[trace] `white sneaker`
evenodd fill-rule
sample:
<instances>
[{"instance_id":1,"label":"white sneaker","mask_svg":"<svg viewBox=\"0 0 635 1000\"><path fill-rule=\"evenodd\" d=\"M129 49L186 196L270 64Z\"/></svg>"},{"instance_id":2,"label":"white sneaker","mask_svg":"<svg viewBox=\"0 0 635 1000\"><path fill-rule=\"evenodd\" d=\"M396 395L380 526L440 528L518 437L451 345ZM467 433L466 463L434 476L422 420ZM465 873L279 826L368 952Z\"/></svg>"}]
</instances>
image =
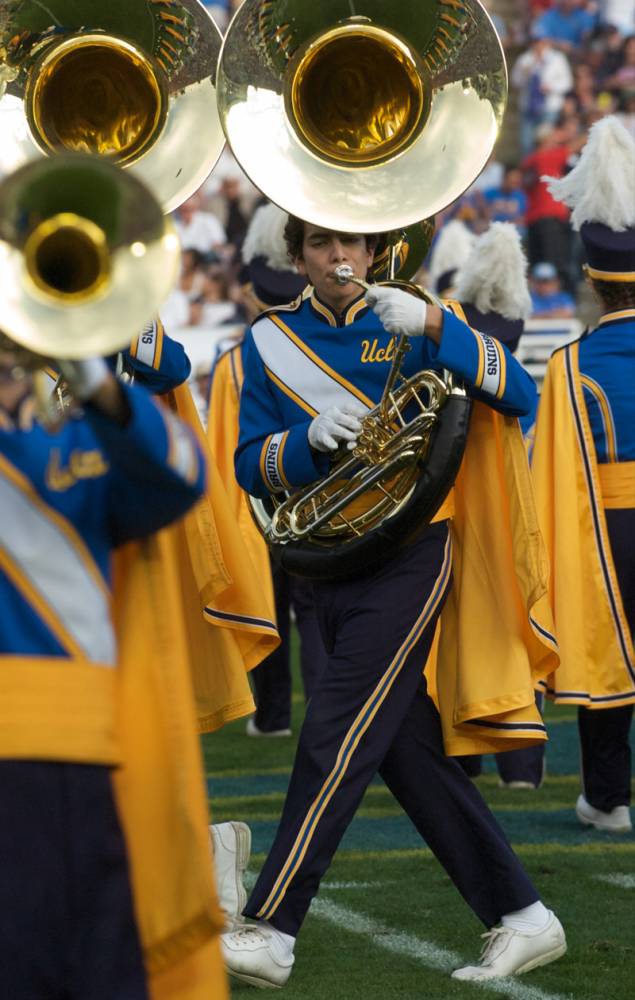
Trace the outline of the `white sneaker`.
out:
<instances>
[{"instance_id":1,"label":"white sneaker","mask_svg":"<svg viewBox=\"0 0 635 1000\"><path fill-rule=\"evenodd\" d=\"M592 826L601 831L616 833L629 833L632 829L632 824L629 807L625 805L616 806L609 812L604 812L593 807L588 803L584 796L579 795L575 809L577 817L583 825Z\"/></svg>"},{"instance_id":2,"label":"white sneaker","mask_svg":"<svg viewBox=\"0 0 635 1000\"><path fill-rule=\"evenodd\" d=\"M292 730L288 728L268 731L262 730L256 725L254 717L250 716L247 721L246 726L246 735L250 737L261 737L265 738L278 737L288 737L292 736Z\"/></svg>"},{"instance_id":3,"label":"white sneaker","mask_svg":"<svg viewBox=\"0 0 635 1000\"><path fill-rule=\"evenodd\" d=\"M530 934L503 926L496 927L481 936L486 940L478 966L467 966L454 971L451 978L467 981L477 981L522 974L540 966L546 965L564 955L567 949L566 940L562 926L554 914L550 912L550 918L546 926L541 930Z\"/></svg>"},{"instance_id":4,"label":"white sneaker","mask_svg":"<svg viewBox=\"0 0 635 1000\"><path fill-rule=\"evenodd\" d=\"M535 791L537 790L537 786L528 781L517 779L506 781L499 779L499 788L504 788L514 790L530 790Z\"/></svg>"},{"instance_id":5,"label":"white sneaker","mask_svg":"<svg viewBox=\"0 0 635 1000\"><path fill-rule=\"evenodd\" d=\"M234 821L209 825L210 845L214 867L219 903L226 916L226 930L231 930L243 922L242 911L247 901L247 894L243 884L243 876L249 862L251 847L251 831L245 823Z\"/></svg>"},{"instance_id":6,"label":"white sneaker","mask_svg":"<svg viewBox=\"0 0 635 1000\"><path fill-rule=\"evenodd\" d=\"M282 988L289 978L294 961L294 955L280 940L270 928L261 924L245 924L240 928L220 936L224 960L228 972L238 980L263 988Z\"/></svg>"}]
</instances>

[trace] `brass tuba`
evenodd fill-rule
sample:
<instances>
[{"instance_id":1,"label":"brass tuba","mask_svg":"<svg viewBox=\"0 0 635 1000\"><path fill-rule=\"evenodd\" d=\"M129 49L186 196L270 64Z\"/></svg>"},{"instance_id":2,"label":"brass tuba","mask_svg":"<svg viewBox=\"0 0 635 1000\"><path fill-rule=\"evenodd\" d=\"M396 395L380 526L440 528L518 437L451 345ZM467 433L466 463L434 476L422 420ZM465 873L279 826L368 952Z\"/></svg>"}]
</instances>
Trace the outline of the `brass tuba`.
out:
<instances>
[{"instance_id":1,"label":"brass tuba","mask_svg":"<svg viewBox=\"0 0 635 1000\"><path fill-rule=\"evenodd\" d=\"M179 239L157 200L136 177L101 158L78 153L67 153L27 163L0 183L0 330L24 349L42 357L77 359L113 353L124 347L152 320L157 308L172 288L178 274L180 255Z\"/></svg>"},{"instance_id":2,"label":"brass tuba","mask_svg":"<svg viewBox=\"0 0 635 1000\"><path fill-rule=\"evenodd\" d=\"M129 169L153 191L168 213L201 187L221 153L225 142L216 105L216 67L221 45L220 31L199 0L38 0L1 0L0 5L0 173L9 173L33 158L69 151L97 154Z\"/></svg>"},{"instance_id":3,"label":"brass tuba","mask_svg":"<svg viewBox=\"0 0 635 1000\"><path fill-rule=\"evenodd\" d=\"M410 277L417 268L406 269L398 251L430 238L430 227L418 221L447 207L468 188L488 160L500 128L507 98L507 75L501 43L479 0L364 0L354 5L345 0L310 5L304 0L246 0L233 19L224 40L218 68L218 97L221 120L230 146L247 175L273 202L309 222L343 232L391 232L377 275L427 299L429 295L413 284L394 281L397 268ZM462 457L472 404L461 387L433 372L422 372L407 381L399 374L408 340L401 337L381 402L362 419L363 430L352 454L336 455L329 477L309 487L251 504L258 525L287 571L314 578L342 578L378 563L387 553L433 517L453 485Z\"/></svg>"}]
</instances>

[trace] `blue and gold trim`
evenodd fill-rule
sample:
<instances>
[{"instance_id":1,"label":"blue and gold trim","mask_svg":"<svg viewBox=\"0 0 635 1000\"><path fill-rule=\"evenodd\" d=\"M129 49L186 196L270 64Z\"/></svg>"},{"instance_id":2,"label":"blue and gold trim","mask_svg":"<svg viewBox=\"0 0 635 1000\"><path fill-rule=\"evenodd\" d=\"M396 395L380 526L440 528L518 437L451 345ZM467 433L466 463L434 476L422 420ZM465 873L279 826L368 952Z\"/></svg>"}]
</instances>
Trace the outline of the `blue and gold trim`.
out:
<instances>
[{"instance_id":1,"label":"blue and gold trim","mask_svg":"<svg viewBox=\"0 0 635 1000\"><path fill-rule=\"evenodd\" d=\"M631 681L635 686L635 665L629 629L624 613L620 591L616 580L604 514L601 503L601 495L599 485L594 474L590 454L593 444L591 433L586 417L581 385L576 382L576 374L579 374L579 342L564 347L566 380L585 476L591 511L596 544L607 596L624 664Z\"/></svg>"},{"instance_id":2,"label":"blue and gold trim","mask_svg":"<svg viewBox=\"0 0 635 1000\"><path fill-rule=\"evenodd\" d=\"M346 309L341 317L329 306L319 299L314 289L312 289L309 298L310 303L317 316L326 321L332 327L349 326L363 313L369 309L369 307L365 299L365 293L360 294Z\"/></svg>"},{"instance_id":3,"label":"blue and gold trim","mask_svg":"<svg viewBox=\"0 0 635 1000\"><path fill-rule=\"evenodd\" d=\"M595 268L587 264L584 269L590 278L602 281L612 282L635 283L635 271L625 272L627 271L606 271Z\"/></svg>"},{"instance_id":4,"label":"blue and gold trim","mask_svg":"<svg viewBox=\"0 0 635 1000\"><path fill-rule=\"evenodd\" d=\"M617 461L617 440L614 419L609 400L601 386L593 379L590 376L580 373L580 379L585 389L587 389L598 406L604 431L607 458L609 462L613 462Z\"/></svg>"},{"instance_id":5,"label":"blue and gold trim","mask_svg":"<svg viewBox=\"0 0 635 1000\"><path fill-rule=\"evenodd\" d=\"M503 397L506 386L506 361L504 351L496 339L486 334L472 330L477 342L479 354L479 359L477 377L474 384L479 389L498 399Z\"/></svg>"},{"instance_id":6,"label":"blue and gold trim","mask_svg":"<svg viewBox=\"0 0 635 1000\"><path fill-rule=\"evenodd\" d=\"M130 356L155 370L159 370L163 351L164 328L161 320L157 318L146 327L138 336L134 338L130 347Z\"/></svg>"},{"instance_id":7,"label":"blue and gold trim","mask_svg":"<svg viewBox=\"0 0 635 1000\"><path fill-rule=\"evenodd\" d=\"M428 626L433 622L445 596L451 577L452 555L451 536L448 535L441 570L424 607L412 628L377 685L359 712L346 734L338 752L335 763L325 782L310 806L291 850L265 902L257 914L259 919L270 919L283 900L289 887L299 868L315 835L321 817L343 780L356 750L387 697L393 685Z\"/></svg>"},{"instance_id":8,"label":"blue and gold trim","mask_svg":"<svg viewBox=\"0 0 635 1000\"><path fill-rule=\"evenodd\" d=\"M599 320L597 325L601 326L605 324L627 320L631 319L635 319L635 308L629 308L605 314Z\"/></svg>"},{"instance_id":9,"label":"blue and gold trim","mask_svg":"<svg viewBox=\"0 0 635 1000\"><path fill-rule=\"evenodd\" d=\"M207 606L203 612L205 617L213 623L221 627L226 627L231 628L238 625L243 629L252 630L260 633L265 632L278 636L278 632L275 623L269 620L255 617L226 612Z\"/></svg>"},{"instance_id":10,"label":"blue and gold trim","mask_svg":"<svg viewBox=\"0 0 635 1000\"><path fill-rule=\"evenodd\" d=\"M283 459L284 451L289 435L289 431L269 435L264 444L260 458L260 468L263 481L271 492L281 492L291 488L284 472Z\"/></svg>"}]
</instances>

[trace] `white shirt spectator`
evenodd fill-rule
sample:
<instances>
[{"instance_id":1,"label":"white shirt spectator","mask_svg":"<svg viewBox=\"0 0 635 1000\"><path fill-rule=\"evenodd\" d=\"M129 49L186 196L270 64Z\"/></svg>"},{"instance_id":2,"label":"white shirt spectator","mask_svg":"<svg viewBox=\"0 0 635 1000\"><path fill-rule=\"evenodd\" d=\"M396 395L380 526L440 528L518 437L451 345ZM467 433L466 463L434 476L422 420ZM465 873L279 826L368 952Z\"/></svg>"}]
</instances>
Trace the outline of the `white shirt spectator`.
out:
<instances>
[{"instance_id":1,"label":"white shirt spectator","mask_svg":"<svg viewBox=\"0 0 635 1000\"><path fill-rule=\"evenodd\" d=\"M544 41L541 45L535 45L520 56L514 65L511 75L511 83L520 90L520 105L524 110L529 96L528 88L531 77L537 72L544 95L544 112L551 116L557 113L561 108L565 94L573 88L574 81L569 63L565 55Z\"/></svg>"},{"instance_id":2,"label":"white shirt spectator","mask_svg":"<svg viewBox=\"0 0 635 1000\"><path fill-rule=\"evenodd\" d=\"M173 218L183 249L194 248L205 255L217 247L224 245L227 241L225 231L219 220L212 213L204 211L195 211L187 223L177 215Z\"/></svg>"}]
</instances>

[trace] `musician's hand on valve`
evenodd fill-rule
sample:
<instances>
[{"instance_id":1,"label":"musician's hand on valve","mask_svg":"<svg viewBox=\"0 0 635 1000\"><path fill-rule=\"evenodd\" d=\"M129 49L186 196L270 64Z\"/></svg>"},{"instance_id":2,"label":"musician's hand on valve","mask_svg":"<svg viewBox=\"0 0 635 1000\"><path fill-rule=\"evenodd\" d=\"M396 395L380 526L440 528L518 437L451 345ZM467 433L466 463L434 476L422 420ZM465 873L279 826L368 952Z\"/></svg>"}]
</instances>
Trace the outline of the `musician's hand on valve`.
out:
<instances>
[{"instance_id":1,"label":"musician's hand on valve","mask_svg":"<svg viewBox=\"0 0 635 1000\"><path fill-rule=\"evenodd\" d=\"M366 292L365 300L378 316L386 330L390 333L395 335L422 336L425 332L427 305L423 300L409 293L396 288L377 286L373 286Z\"/></svg>"},{"instance_id":2,"label":"musician's hand on valve","mask_svg":"<svg viewBox=\"0 0 635 1000\"><path fill-rule=\"evenodd\" d=\"M343 442L348 442L349 449L354 445L362 429L361 419L368 411L360 404L349 403L340 407L336 406L329 407L324 413L318 415L309 426L308 435L309 444L317 451L322 452L336 451Z\"/></svg>"}]
</instances>

